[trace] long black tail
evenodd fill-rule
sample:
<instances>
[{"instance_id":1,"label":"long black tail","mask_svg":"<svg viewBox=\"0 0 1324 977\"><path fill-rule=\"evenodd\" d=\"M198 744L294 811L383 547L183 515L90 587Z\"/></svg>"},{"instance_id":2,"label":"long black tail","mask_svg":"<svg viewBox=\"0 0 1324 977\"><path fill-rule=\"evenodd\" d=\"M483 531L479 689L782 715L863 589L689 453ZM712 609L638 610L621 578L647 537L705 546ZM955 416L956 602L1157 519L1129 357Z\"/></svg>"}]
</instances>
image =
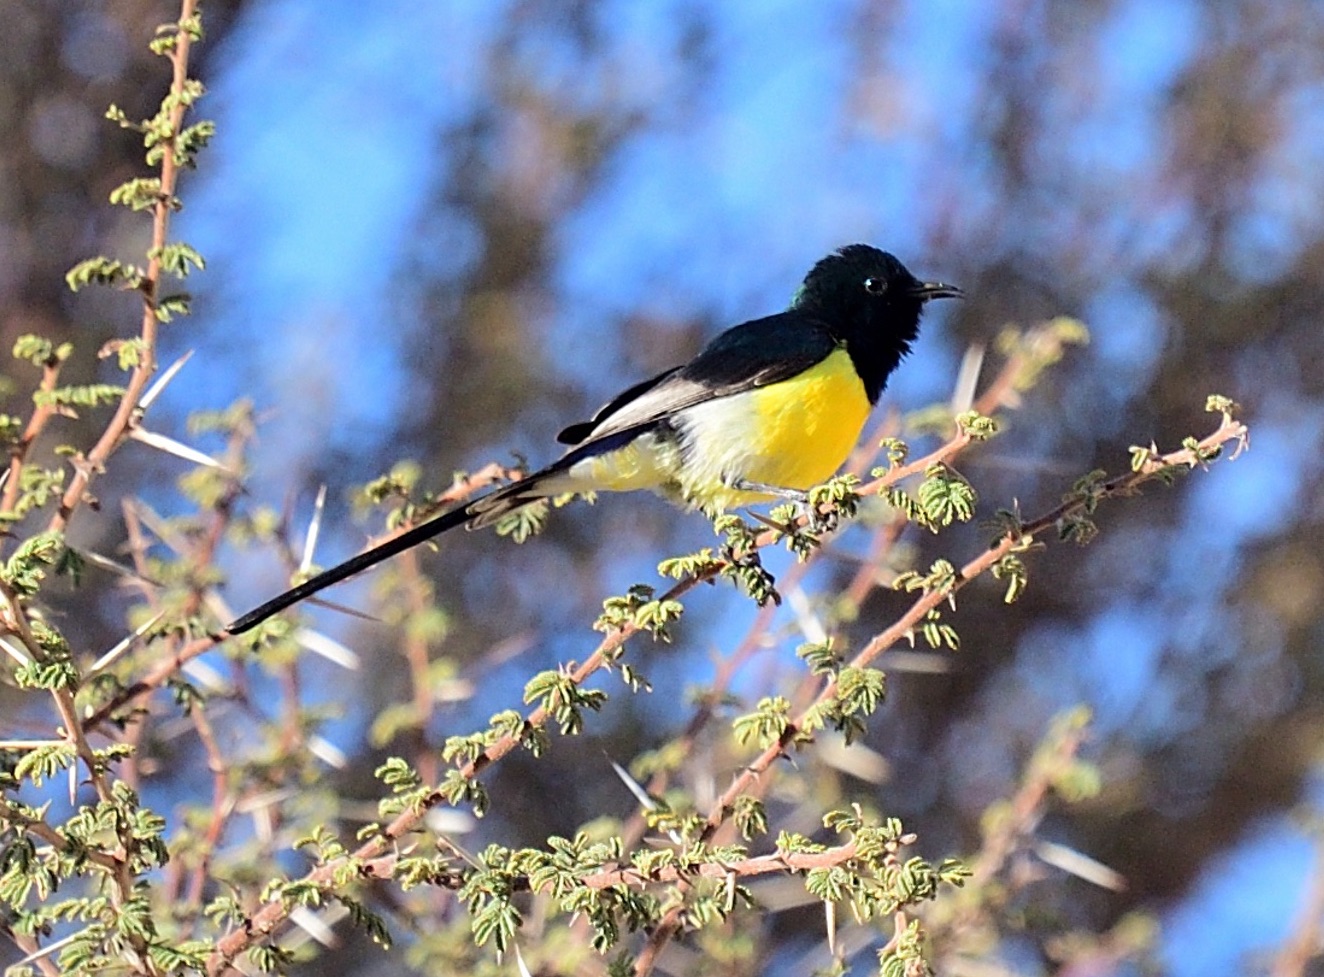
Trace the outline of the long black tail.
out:
<instances>
[{"instance_id":1,"label":"long black tail","mask_svg":"<svg viewBox=\"0 0 1324 977\"><path fill-rule=\"evenodd\" d=\"M505 514L544 497L547 493L538 489L548 472L544 471L496 490L472 502L441 514L335 566L284 592L242 615L224 628L229 635L241 635L273 615L331 586L437 535L461 526L473 528L489 525Z\"/></svg>"}]
</instances>

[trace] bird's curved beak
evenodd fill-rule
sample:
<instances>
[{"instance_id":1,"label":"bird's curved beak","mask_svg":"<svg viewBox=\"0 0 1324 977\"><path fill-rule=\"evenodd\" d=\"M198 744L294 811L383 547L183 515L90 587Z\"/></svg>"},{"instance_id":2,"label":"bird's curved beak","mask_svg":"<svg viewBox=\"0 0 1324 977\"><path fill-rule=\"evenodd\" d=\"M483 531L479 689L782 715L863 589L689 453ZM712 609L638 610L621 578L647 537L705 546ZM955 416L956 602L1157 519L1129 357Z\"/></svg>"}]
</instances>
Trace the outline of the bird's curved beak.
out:
<instances>
[{"instance_id":1,"label":"bird's curved beak","mask_svg":"<svg viewBox=\"0 0 1324 977\"><path fill-rule=\"evenodd\" d=\"M925 301L941 298L964 298L965 294L963 290L956 286L939 282L919 282L911 289L911 294Z\"/></svg>"}]
</instances>

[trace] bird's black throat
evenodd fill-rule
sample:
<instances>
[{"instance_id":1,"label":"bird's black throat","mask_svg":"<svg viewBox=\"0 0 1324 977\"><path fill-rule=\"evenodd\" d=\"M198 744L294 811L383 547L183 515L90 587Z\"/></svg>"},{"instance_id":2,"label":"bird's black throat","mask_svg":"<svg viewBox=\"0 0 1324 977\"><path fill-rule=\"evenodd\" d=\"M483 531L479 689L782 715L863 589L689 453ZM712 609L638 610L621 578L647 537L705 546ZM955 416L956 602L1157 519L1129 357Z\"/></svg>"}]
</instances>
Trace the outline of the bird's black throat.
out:
<instances>
[{"instance_id":1,"label":"bird's black throat","mask_svg":"<svg viewBox=\"0 0 1324 977\"><path fill-rule=\"evenodd\" d=\"M862 382L870 404L877 403L889 377L909 351L919 332L919 321L922 303L915 301L912 308L893 307L882 310L885 314L865 317L870 321L859 323L838 338L851 357L852 363Z\"/></svg>"}]
</instances>

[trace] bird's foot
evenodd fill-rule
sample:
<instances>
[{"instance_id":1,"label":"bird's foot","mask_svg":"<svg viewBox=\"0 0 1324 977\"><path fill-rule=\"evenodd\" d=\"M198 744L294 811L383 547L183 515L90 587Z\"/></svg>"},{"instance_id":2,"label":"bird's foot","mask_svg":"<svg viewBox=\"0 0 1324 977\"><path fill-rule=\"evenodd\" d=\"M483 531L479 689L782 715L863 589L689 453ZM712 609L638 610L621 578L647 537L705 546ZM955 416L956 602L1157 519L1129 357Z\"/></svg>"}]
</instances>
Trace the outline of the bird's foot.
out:
<instances>
[{"instance_id":1,"label":"bird's foot","mask_svg":"<svg viewBox=\"0 0 1324 977\"><path fill-rule=\"evenodd\" d=\"M735 478L730 483L730 487L739 491L768 495L805 506L809 505L809 495L806 491L767 484L741 478Z\"/></svg>"},{"instance_id":2,"label":"bird's foot","mask_svg":"<svg viewBox=\"0 0 1324 977\"><path fill-rule=\"evenodd\" d=\"M805 490L794 489L743 479L734 479L730 486L740 491L769 495L786 501L795 505L799 513L803 517L807 528L812 532L820 530L823 520L816 507L811 502L810 494ZM793 525L782 525L773 520L767 519L750 512L759 521L790 535L795 531Z\"/></svg>"}]
</instances>

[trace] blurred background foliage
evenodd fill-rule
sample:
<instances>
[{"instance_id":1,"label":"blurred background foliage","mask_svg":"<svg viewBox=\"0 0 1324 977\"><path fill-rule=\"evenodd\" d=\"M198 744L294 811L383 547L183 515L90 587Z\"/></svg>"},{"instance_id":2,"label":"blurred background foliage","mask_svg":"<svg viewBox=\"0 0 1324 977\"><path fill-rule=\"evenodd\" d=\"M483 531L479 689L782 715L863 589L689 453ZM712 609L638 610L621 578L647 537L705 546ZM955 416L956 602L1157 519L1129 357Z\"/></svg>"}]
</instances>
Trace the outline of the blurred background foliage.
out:
<instances>
[{"instance_id":1,"label":"blurred background foliage","mask_svg":"<svg viewBox=\"0 0 1324 977\"><path fill-rule=\"evenodd\" d=\"M916 273L961 284L971 300L936 316L887 395L887 410L911 411L949 397L965 349L990 345L1002 326L1071 313L1087 322L1094 337L1033 390L1003 436L961 462L985 503L1040 512L1085 470L1124 467L1127 447L1206 431L1205 393L1237 398L1256 432L1252 451L1234 465L1105 511L1097 542L1032 554L1030 590L1009 609L991 585L964 594L957 619L963 649L890 674L889 702L867 741L886 761L882 782L843 778L832 786L903 818L933 855L972 850L985 805L1009 792L1054 713L1084 701L1097 717L1085 753L1102 766L1103 792L1083 805L1052 810L1038 831L1121 872L1127 888L1112 893L1044 867L1033 911L1097 933L1139 908L1164 924L1153 966L1177 976L1267 970L1305 911L1321 782L1321 368L1324 346L1324 16L1315 0L734 3L487 0L480 4L362 4L341 0L213 0L196 64L220 133L197 174L186 176L178 233L209 259L193 282L197 316L166 332L164 358L199 350L158 408L154 425L183 438L187 414L251 397L260 421L247 498L285 511L298 544L319 484L331 489L318 562L329 566L381 527L354 521L350 491L406 456L420 461L425 485L445 487L454 469L553 457L552 435L623 386L685 358L725 325L780 308L813 259L856 239L894 250ZM0 340L35 331L91 352L135 320L131 296L65 290L64 271L88 253L141 254L144 222L104 204L108 189L140 171L141 147L100 118L107 102L149 115L168 81L141 41L173 12L157 2L0 3ZM631 496L558 511L544 536L519 549L487 533L455 539L417 557L444 613L428 650L456 691L420 733L422 751L514 704L527 674L587 654L601 597L653 578L657 559L710 544L706 522ZM475 835L529 843L634 805L610 770L685 727L680 690L703 684L748 626L755 609L726 587L692 595L675 644L631 648L660 694L615 700L578 748L502 763L490 782L497 809ZM375 795L367 777L383 755L364 732L383 708L409 694L397 631L316 609L309 618L360 654L360 674L314 660L300 674L304 696L328 712L319 732L349 755L330 778L346 796ZM74 522L75 544L112 553L125 537L115 500L129 493L171 513L183 463L134 444L98 488L104 509ZM130 596L97 572L64 601L82 643L103 649L123 635ZM188 740L158 736L145 798L169 816L199 786ZM286 570L269 552L230 549L221 556L236 611L282 587ZM772 633L786 637L737 676L733 691L751 703L795 670L796 615L783 609ZM1064 972L1037 941L1007 939L990 974ZM856 647L900 612L903 597L878 590L843 634ZM808 946L822 926L814 912L770 918L770 947ZM914 561L972 553L984 531L906 540ZM806 585L821 596L853 574L850 540ZM279 710L278 679L254 669L248 705L259 714ZM338 591L336 600L364 607L390 571ZM395 973L371 951L343 957L343 973ZM94 417L65 424L61 438L85 443ZM5 725L31 721L4 703Z\"/></svg>"}]
</instances>

